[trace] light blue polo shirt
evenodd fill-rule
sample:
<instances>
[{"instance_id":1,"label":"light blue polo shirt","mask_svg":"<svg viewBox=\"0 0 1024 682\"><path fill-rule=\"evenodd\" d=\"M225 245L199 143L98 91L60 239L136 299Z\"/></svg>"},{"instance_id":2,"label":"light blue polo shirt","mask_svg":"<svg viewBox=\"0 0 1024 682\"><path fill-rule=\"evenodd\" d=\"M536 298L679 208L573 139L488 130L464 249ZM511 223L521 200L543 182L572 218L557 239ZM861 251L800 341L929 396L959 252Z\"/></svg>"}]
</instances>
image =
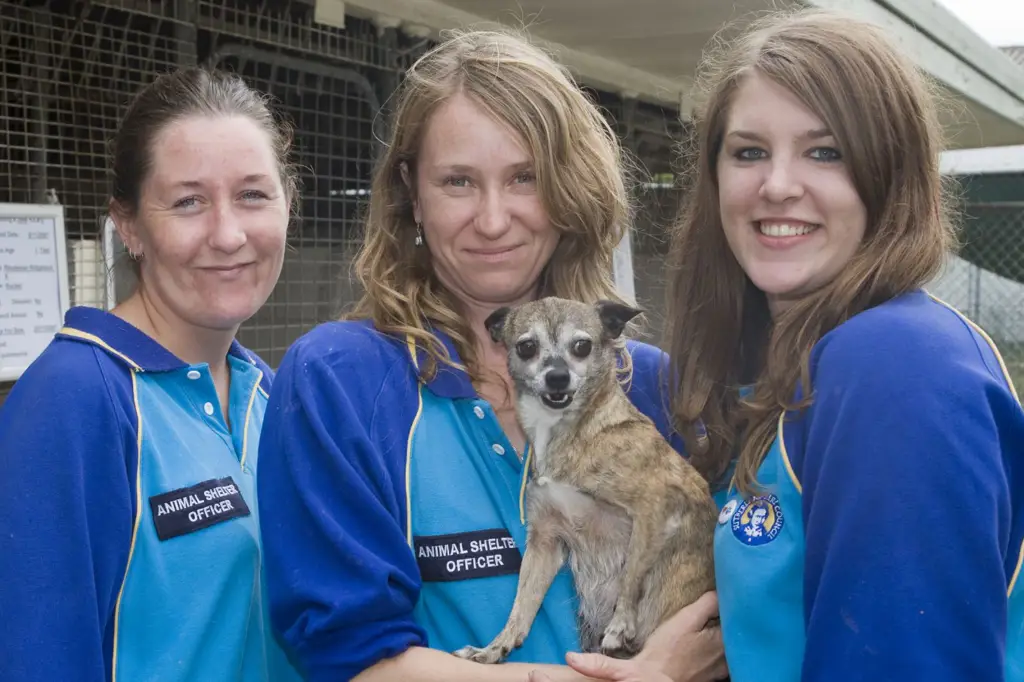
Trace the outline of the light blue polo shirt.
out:
<instances>
[{"instance_id":1,"label":"light blue polo shirt","mask_svg":"<svg viewBox=\"0 0 1024 682\"><path fill-rule=\"evenodd\" d=\"M0 411L0 675L5 681L72 680L87 682L110 680L261 682L298 679L270 635L265 609L255 481L259 441L271 376L269 368L235 341L228 356L231 376L227 424L207 364L187 365L140 331L110 313L88 307L69 310L62 330L17 383Z\"/></svg>"},{"instance_id":2,"label":"light blue polo shirt","mask_svg":"<svg viewBox=\"0 0 1024 682\"><path fill-rule=\"evenodd\" d=\"M528 468L507 440L490 405L476 393L466 373L444 365L428 383L418 381L417 363L423 367L425 356L419 351L416 364L406 339L380 334L366 321L325 323L297 341L283 359L268 407L261 446L263 469L259 484L268 587L273 623L298 655L312 682L347 680L380 661L415 645L448 651L487 644L504 627L515 596L525 536L523 504ZM579 649L575 590L568 568L563 568L548 592L528 639L508 660L563 664L565 652ZM669 429L665 355L651 345L629 343L634 370L627 394L680 452L683 444ZM450 340L439 335L451 357L460 361Z\"/></svg>"}]
</instances>

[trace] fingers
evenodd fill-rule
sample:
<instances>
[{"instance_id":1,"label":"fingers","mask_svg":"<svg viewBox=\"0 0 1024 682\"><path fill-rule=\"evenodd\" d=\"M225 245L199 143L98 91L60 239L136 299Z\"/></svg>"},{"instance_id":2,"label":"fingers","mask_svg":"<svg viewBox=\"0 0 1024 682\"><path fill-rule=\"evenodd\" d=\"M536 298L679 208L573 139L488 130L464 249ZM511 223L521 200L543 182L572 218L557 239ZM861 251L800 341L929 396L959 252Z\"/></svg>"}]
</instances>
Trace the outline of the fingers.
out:
<instances>
[{"instance_id":1,"label":"fingers","mask_svg":"<svg viewBox=\"0 0 1024 682\"><path fill-rule=\"evenodd\" d=\"M692 630L696 631L704 628L708 621L719 616L719 608L717 596L717 592L711 591L705 593L692 604L684 608L681 612L686 615L686 619L692 626Z\"/></svg>"},{"instance_id":2,"label":"fingers","mask_svg":"<svg viewBox=\"0 0 1024 682\"><path fill-rule=\"evenodd\" d=\"M567 664L581 674L588 677L613 681L624 680L630 677L633 667L629 661L616 659L599 654L591 653L584 654L571 652L566 655Z\"/></svg>"}]
</instances>

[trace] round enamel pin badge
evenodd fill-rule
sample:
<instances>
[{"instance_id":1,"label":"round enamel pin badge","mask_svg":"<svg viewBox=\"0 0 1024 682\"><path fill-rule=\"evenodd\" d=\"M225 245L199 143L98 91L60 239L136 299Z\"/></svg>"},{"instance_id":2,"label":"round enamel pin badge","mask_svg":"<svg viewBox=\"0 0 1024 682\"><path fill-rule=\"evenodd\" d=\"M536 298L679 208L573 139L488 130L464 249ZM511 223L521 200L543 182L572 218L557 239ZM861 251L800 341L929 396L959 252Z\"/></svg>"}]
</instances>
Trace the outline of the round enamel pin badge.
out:
<instances>
[{"instance_id":1,"label":"round enamel pin badge","mask_svg":"<svg viewBox=\"0 0 1024 682\"><path fill-rule=\"evenodd\" d=\"M772 494L752 497L736 507L732 515L732 531L737 538L746 544L752 546L762 545L772 541L779 535L784 523L784 517L778 498Z\"/></svg>"}]
</instances>

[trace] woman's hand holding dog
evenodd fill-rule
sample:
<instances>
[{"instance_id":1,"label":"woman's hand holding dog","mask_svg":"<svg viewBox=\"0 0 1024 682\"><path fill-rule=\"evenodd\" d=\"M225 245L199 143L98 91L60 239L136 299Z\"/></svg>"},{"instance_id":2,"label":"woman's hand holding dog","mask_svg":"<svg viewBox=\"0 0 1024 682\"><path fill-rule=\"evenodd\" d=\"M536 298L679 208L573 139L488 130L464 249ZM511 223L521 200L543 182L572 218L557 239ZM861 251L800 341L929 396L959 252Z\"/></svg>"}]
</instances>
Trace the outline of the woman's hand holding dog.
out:
<instances>
[{"instance_id":1,"label":"woman's hand holding dog","mask_svg":"<svg viewBox=\"0 0 1024 682\"><path fill-rule=\"evenodd\" d=\"M717 594L709 592L664 623L653 633L642 652L631 660L620 660L597 654L568 654L567 664L587 678L617 682L714 682L728 677L720 627L706 627L708 621L718 616ZM536 671L530 677L531 682L548 682L548 677Z\"/></svg>"}]
</instances>

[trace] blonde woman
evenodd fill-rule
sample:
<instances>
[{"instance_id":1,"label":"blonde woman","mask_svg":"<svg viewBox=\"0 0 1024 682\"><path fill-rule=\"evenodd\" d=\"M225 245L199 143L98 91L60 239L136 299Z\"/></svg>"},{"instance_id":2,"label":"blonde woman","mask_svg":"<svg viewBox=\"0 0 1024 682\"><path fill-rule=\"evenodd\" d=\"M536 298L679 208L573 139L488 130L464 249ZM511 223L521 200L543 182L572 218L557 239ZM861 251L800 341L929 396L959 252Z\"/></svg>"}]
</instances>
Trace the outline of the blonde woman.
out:
<instances>
[{"instance_id":1,"label":"blonde woman","mask_svg":"<svg viewBox=\"0 0 1024 682\"><path fill-rule=\"evenodd\" d=\"M579 646L571 576L563 569L542 605L531 634L505 665L483 666L446 654L466 645L484 646L500 630L512 606L525 534L522 494L528 472L528 446L515 417L504 351L491 341L483 322L494 309L550 294L588 301L616 298L610 275L613 250L628 227L630 215L619 147L612 130L561 67L527 42L503 33L475 32L453 37L422 58L409 72L396 99L392 138L374 176L365 239L355 267L366 292L352 319L322 325L296 342L280 366L262 437L261 516L272 618L313 682L347 680L526 680L538 662L557 680L584 679L560 663ZM719 632L703 626L717 611L712 593L665 625L641 656L676 680L711 680L724 675ZM667 362L654 347L630 342L622 357L632 399L674 443L659 377Z\"/></svg>"},{"instance_id":2,"label":"blonde woman","mask_svg":"<svg viewBox=\"0 0 1024 682\"><path fill-rule=\"evenodd\" d=\"M995 682L1024 680L1024 595L1019 581L1024 536L1024 413L997 349L980 328L922 289L939 271L953 241L939 170L939 122L925 80L877 28L839 14L810 11L769 19L717 55L705 79L709 97L696 119L696 177L672 247L669 299L673 308L671 354L679 375L674 410L698 466L724 485L715 544L716 573L726 654L732 682L838 682L900 680ZM706 448L695 436L698 419L707 430Z\"/></svg>"}]
</instances>

